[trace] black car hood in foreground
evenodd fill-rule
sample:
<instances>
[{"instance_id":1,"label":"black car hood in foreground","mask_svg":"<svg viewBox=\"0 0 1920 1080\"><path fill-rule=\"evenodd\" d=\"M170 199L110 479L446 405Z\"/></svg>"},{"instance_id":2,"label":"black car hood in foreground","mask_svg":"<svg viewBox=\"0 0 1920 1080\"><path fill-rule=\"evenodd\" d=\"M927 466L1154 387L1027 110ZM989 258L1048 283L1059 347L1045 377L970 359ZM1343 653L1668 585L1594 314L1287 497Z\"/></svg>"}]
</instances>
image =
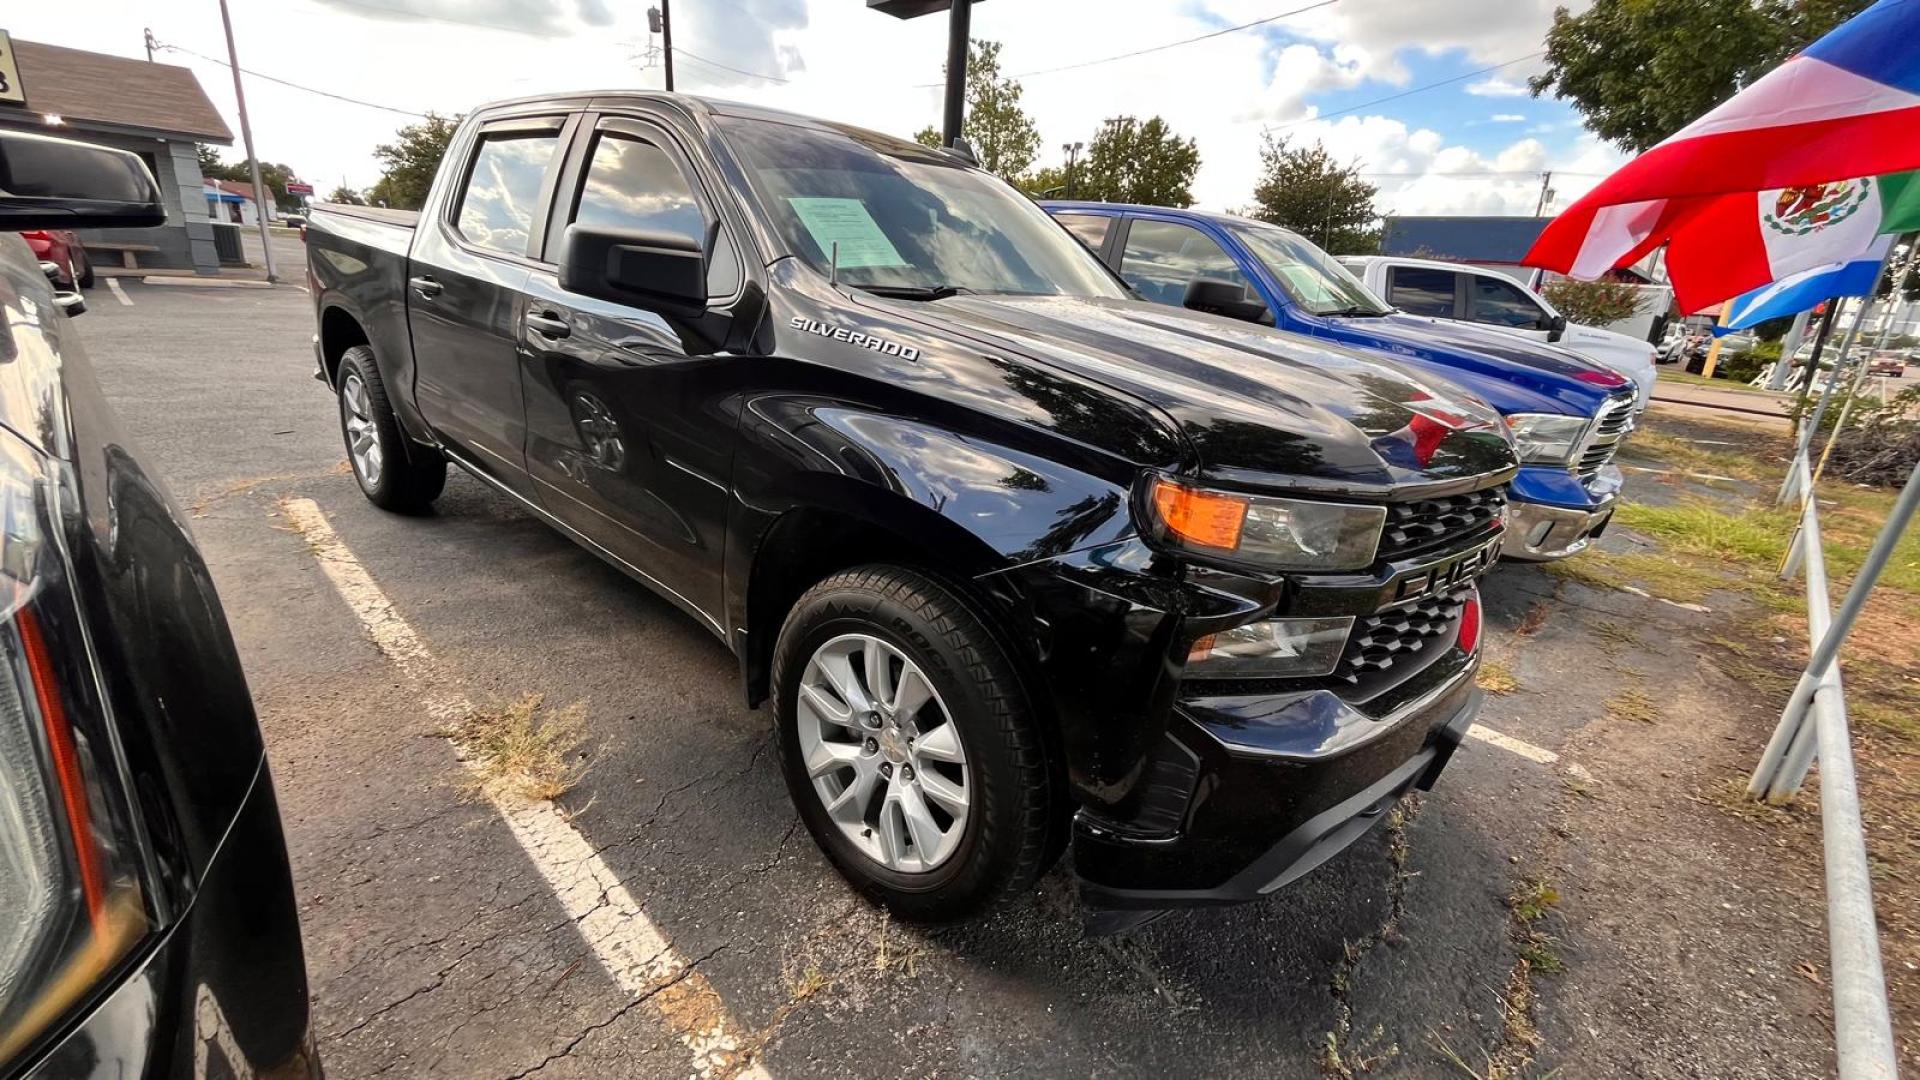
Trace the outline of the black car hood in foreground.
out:
<instances>
[{"instance_id":1,"label":"black car hood in foreground","mask_svg":"<svg viewBox=\"0 0 1920 1080\"><path fill-rule=\"evenodd\" d=\"M960 296L929 305L951 329L995 338L1027 360L1064 368L1155 405L1178 423L1205 477L1261 487L1374 490L1449 482L1513 470L1517 464L1499 415L1479 399L1352 350L1219 317L1144 302L1060 297Z\"/></svg>"}]
</instances>

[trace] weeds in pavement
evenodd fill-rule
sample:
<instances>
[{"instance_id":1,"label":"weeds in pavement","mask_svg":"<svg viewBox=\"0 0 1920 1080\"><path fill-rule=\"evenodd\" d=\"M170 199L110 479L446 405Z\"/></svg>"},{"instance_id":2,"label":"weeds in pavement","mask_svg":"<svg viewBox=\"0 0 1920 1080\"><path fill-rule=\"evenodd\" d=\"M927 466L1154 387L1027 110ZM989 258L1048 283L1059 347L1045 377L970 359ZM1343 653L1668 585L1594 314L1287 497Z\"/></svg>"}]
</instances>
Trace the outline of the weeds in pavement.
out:
<instances>
[{"instance_id":1,"label":"weeds in pavement","mask_svg":"<svg viewBox=\"0 0 1920 1080\"><path fill-rule=\"evenodd\" d=\"M1510 664L1505 659L1488 657L1482 663L1475 681L1481 690L1497 695L1509 695L1519 688L1519 684Z\"/></svg>"},{"instance_id":2,"label":"weeds in pavement","mask_svg":"<svg viewBox=\"0 0 1920 1080\"><path fill-rule=\"evenodd\" d=\"M1514 630L1514 636L1522 638L1530 637L1542 627L1554 613L1555 608L1551 601L1540 600L1531 605Z\"/></svg>"},{"instance_id":3,"label":"weeds in pavement","mask_svg":"<svg viewBox=\"0 0 1920 1080\"><path fill-rule=\"evenodd\" d=\"M1392 871L1388 880L1388 911L1380 926L1359 940L1344 942L1342 955L1328 982L1336 1007L1334 1027L1327 1032L1320 1062L1322 1074L1346 1080L1367 1072L1401 1053L1397 1043L1375 1050L1384 1032L1376 1027L1365 1040L1355 1041L1353 1029L1354 1010L1351 998L1352 981L1365 957L1383 942L1396 941L1405 914L1407 885L1415 874L1408 867L1411 851L1408 827L1422 808L1419 797L1412 794L1391 809L1385 824L1388 860Z\"/></svg>"},{"instance_id":4,"label":"weeds in pavement","mask_svg":"<svg viewBox=\"0 0 1920 1080\"><path fill-rule=\"evenodd\" d=\"M454 740L476 773L475 787L489 795L537 801L557 799L571 788L584 772L583 756L578 750L585 733L580 704L557 710L545 709L542 696L530 694L509 703L476 709L445 735Z\"/></svg>"},{"instance_id":5,"label":"weeds in pavement","mask_svg":"<svg viewBox=\"0 0 1920 1080\"><path fill-rule=\"evenodd\" d=\"M1663 715L1658 705L1648 693L1638 687L1628 687L1605 703L1606 713L1612 718L1650 724L1657 722Z\"/></svg>"}]
</instances>

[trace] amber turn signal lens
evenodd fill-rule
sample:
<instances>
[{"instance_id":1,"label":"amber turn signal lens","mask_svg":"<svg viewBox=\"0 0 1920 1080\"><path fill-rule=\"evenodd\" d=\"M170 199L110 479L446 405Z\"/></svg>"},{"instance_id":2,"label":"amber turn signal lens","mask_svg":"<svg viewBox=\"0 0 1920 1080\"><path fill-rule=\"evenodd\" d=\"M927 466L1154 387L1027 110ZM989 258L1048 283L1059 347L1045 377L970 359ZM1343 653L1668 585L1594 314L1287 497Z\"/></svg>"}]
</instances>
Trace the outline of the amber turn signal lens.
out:
<instances>
[{"instance_id":1,"label":"amber turn signal lens","mask_svg":"<svg viewBox=\"0 0 1920 1080\"><path fill-rule=\"evenodd\" d=\"M1248 500L1212 492L1186 488L1165 479L1155 479L1152 491L1153 502L1159 518L1171 532L1191 544L1224 550L1237 549L1248 506Z\"/></svg>"}]
</instances>

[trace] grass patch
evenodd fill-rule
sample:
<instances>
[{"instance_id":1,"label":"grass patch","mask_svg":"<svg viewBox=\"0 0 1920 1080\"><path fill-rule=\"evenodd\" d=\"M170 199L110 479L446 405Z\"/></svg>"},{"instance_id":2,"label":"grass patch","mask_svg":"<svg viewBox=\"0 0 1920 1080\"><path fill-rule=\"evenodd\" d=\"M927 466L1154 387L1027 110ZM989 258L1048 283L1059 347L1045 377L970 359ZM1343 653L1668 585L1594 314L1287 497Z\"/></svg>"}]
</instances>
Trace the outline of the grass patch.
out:
<instances>
[{"instance_id":1,"label":"grass patch","mask_svg":"<svg viewBox=\"0 0 1920 1080\"><path fill-rule=\"evenodd\" d=\"M1666 506L1624 503L1614 513L1619 523L1664 541L1668 551L1733 560L1751 566L1777 566L1786 551L1795 516L1789 511L1756 508L1735 514L1697 500Z\"/></svg>"},{"instance_id":2,"label":"grass patch","mask_svg":"<svg viewBox=\"0 0 1920 1080\"><path fill-rule=\"evenodd\" d=\"M1920 711L1911 701L1899 706L1890 706L1877 701L1863 700L1859 695L1850 695L1848 705L1850 719L1920 745Z\"/></svg>"},{"instance_id":3,"label":"grass patch","mask_svg":"<svg viewBox=\"0 0 1920 1080\"><path fill-rule=\"evenodd\" d=\"M1515 891L1508 899L1508 905L1513 917L1522 923L1530 925L1542 918L1559 903L1562 898L1557 888L1540 876L1523 880Z\"/></svg>"},{"instance_id":4,"label":"grass patch","mask_svg":"<svg viewBox=\"0 0 1920 1080\"><path fill-rule=\"evenodd\" d=\"M1656 723L1663 715L1657 703L1643 690L1637 687L1629 687L1607 701L1605 707L1608 716L1617 719L1648 724Z\"/></svg>"},{"instance_id":5,"label":"grass patch","mask_svg":"<svg viewBox=\"0 0 1920 1080\"><path fill-rule=\"evenodd\" d=\"M1734 452L1704 447L1692 440L1660 431L1642 428L1621 446L1620 455L1622 459L1640 461L1685 472L1724 476L1753 481L1777 480L1784 467L1769 458L1764 460Z\"/></svg>"},{"instance_id":6,"label":"grass patch","mask_svg":"<svg viewBox=\"0 0 1920 1080\"><path fill-rule=\"evenodd\" d=\"M1706 377L1697 374L1676 370L1660 370L1657 375L1658 382L1681 383L1704 386L1759 395L1778 396L1775 392L1752 386L1744 381Z\"/></svg>"},{"instance_id":7,"label":"grass patch","mask_svg":"<svg viewBox=\"0 0 1920 1080\"><path fill-rule=\"evenodd\" d=\"M542 696L529 694L513 702L477 709L448 734L459 746L477 775L476 786L491 797L505 796L533 801L554 800L569 790L585 770L579 747L585 733L579 704L559 710L547 710Z\"/></svg>"},{"instance_id":8,"label":"grass patch","mask_svg":"<svg viewBox=\"0 0 1920 1080\"><path fill-rule=\"evenodd\" d=\"M1483 660L1476 678L1477 685L1483 690L1496 695L1507 695L1515 691L1519 685L1511 666L1505 659L1488 658Z\"/></svg>"},{"instance_id":9,"label":"grass patch","mask_svg":"<svg viewBox=\"0 0 1920 1080\"><path fill-rule=\"evenodd\" d=\"M1714 806L1735 817L1773 827L1789 826L1796 822L1795 815L1785 808L1757 801L1749 797L1746 790L1747 780L1740 778L1728 778L1715 785L1703 789L1697 798L1701 802Z\"/></svg>"}]
</instances>

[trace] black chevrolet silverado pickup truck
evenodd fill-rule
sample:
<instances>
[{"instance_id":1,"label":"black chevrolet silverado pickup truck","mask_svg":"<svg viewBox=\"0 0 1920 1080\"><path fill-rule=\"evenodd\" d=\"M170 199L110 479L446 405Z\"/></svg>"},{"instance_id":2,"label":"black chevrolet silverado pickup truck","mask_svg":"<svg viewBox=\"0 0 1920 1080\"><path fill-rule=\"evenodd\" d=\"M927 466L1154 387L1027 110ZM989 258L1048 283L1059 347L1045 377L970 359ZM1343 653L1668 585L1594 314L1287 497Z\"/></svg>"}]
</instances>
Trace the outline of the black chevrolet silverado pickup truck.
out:
<instances>
[{"instance_id":1,"label":"black chevrolet silverado pickup truck","mask_svg":"<svg viewBox=\"0 0 1920 1080\"><path fill-rule=\"evenodd\" d=\"M1172 906L1252 900L1285 885L1349 844L1407 790L1432 784L1477 710L1478 576L1496 559L1515 456L1507 431L1484 403L1361 353L1219 317L1144 303L1039 207L969 161L971 155L787 114L667 94L610 93L501 102L466 116L419 214L323 205L307 228L319 379L334 391L354 474L370 501L400 514L426 511L454 463L680 607L736 653L750 705L771 698L785 775L800 815L827 856L859 889L908 918L958 918L1031 883L1070 842L1093 927L1118 930Z\"/></svg>"}]
</instances>

